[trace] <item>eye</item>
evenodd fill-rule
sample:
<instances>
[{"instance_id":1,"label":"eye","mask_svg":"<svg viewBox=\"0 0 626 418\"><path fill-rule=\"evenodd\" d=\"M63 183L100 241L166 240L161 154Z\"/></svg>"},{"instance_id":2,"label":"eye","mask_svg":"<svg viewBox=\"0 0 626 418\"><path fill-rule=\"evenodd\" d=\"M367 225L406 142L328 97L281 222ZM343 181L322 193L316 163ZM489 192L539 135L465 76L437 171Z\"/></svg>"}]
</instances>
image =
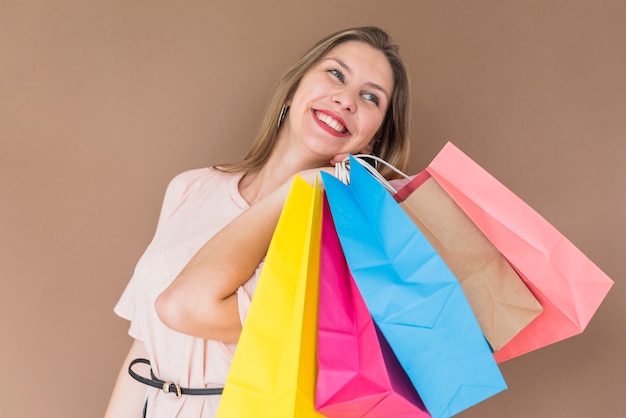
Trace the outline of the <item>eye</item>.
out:
<instances>
[{"instance_id":1,"label":"eye","mask_svg":"<svg viewBox=\"0 0 626 418\"><path fill-rule=\"evenodd\" d=\"M330 69L327 71L337 78L340 82L345 83L345 78L342 72L336 69Z\"/></svg>"},{"instance_id":2,"label":"eye","mask_svg":"<svg viewBox=\"0 0 626 418\"><path fill-rule=\"evenodd\" d=\"M367 92L363 92L365 93L362 93L362 97L363 97L367 100L371 101L372 102L377 106L379 105L379 99L375 94Z\"/></svg>"}]
</instances>

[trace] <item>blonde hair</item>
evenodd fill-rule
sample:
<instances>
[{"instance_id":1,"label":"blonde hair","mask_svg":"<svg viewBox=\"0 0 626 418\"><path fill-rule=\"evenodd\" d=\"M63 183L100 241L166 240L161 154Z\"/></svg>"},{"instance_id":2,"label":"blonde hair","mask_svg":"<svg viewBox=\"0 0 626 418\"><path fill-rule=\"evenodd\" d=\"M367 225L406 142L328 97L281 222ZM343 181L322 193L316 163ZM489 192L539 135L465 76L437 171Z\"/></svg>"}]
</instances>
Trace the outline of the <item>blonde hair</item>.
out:
<instances>
[{"instance_id":1,"label":"blonde hair","mask_svg":"<svg viewBox=\"0 0 626 418\"><path fill-rule=\"evenodd\" d=\"M245 158L239 162L222 165L217 169L228 172L244 172L255 171L263 167L269 158L276 142L278 134L277 123L283 105L293 96L303 76L331 50L340 44L351 41L363 42L384 53L392 69L394 80L394 88L384 121L375 136L376 140L372 152L406 173L410 147L408 135L410 112L410 93L409 82L405 64L399 53L399 49L386 32L376 27L357 27L336 32L320 40L291 67L283 76L276 87L261 124L257 137ZM396 173L382 165L379 170L383 176L389 179L397 177Z\"/></svg>"}]
</instances>

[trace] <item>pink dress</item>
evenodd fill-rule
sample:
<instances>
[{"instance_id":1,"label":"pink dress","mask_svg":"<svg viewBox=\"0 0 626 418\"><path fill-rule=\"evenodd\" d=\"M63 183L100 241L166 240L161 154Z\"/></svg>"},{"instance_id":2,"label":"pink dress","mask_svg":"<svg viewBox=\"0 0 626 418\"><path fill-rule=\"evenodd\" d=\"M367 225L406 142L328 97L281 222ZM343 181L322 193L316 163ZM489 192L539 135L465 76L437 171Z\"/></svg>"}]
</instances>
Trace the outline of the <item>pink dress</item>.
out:
<instances>
[{"instance_id":1,"label":"pink dress","mask_svg":"<svg viewBox=\"0 0 626 418\"><path fill-rule=\"evenodd\" d=\"M223 387L225 383L236 345L198 338L179 333L164 326L157 317L154 307L155 299L172 281L203 244L233 219L249 207L238 191L238 183L242 175L223 173L211 168L202 168L188 171L178 175L170 183L166 192L155 236L138 263L131 279L114 309L115 313L130 321L129 335L144 342L155 374L161 380L174 382L184 387L195 388ZM215 416L221 396L184 396L178 400L174 394L166 394L160 390L146 386L148 404L147 417L164 417L206 418ZM260 271L260 265L253 276L237 291L240 316L243 324Z\"/></svg>"}]
</instances>

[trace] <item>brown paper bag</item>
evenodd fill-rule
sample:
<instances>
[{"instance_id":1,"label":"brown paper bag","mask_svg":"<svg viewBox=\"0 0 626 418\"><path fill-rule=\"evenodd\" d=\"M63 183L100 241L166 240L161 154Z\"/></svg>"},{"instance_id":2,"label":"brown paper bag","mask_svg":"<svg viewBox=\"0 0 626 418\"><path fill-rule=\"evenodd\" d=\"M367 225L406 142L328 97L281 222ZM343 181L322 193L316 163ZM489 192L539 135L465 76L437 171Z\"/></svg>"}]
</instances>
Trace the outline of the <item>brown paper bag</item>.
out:
<instances>
[{"instance_id":1,"label":"brown paper bag","mask_svg":"<svg viewBox=\"0 0 626 418\"><path fill-rule=\"evenodd\" d=\"M502 347L542 312L542 307L509 263L437 182L424 171L395 195L396 199L433 246L460 282L485 336L494 351L498 351Z\"/></svg>"}]
</instances>

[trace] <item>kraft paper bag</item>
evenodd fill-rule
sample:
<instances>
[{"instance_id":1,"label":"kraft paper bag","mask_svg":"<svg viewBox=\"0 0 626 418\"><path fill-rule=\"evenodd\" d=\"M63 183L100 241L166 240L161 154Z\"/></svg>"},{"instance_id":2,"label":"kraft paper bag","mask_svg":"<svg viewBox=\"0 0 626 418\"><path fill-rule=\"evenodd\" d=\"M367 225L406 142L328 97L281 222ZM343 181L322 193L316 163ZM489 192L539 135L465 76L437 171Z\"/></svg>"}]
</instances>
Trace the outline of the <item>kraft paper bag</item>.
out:
<instances>
[{"instance_id":1,"label":"kraft paper bag","mask_svg":"<svg viewBox=\"0 0 626 418\"><path fill-rule=\"evenodd\" d=\"M333 218L348 265L360 292L375 322L388 342L431 415L436 418L452 416L506 389L506 385L486 340L458 281L432 246L394 199L376 179L357 162L350 161L350 183L349 187L326 173L322 174Z\"/></svg>"},{"instance_id":2,"label":"kraft paper bag","mask_svg":"<svg viewBox=\"0 0 626 418\"><path fill-rule=\"evenodd\" d=\"M406 212L437 251L460 282L467 298L486 338L495 352L499 350L543 311L542 307L509 263L453 200L427 172L422 172L416 176L394 196Z\"/></svg>"},{"instance_id":3,"label":"kraft paper bag","mask_svg":"<svg viewBox=\"0 0 626 418\"><path fill-rule=\"evenodd\" d=\"M496 361L501 362L572 336L581 333L587 325L614 283L597 266L539 214L451 143L447 143L426 169L510 263L543 307L542 313L495 354Z\"/></svg>"},{"instance_id":4,"label":"kraft paper bag","mask_svg":"<svg viewBox=\"0 0 626 418\"><path fill-rule=\"evenodd\" d=\"M383 336L379 333L348 269L326 199L323 206L322 239L320 261L320 298L318 316L318 366L316 400L316 409L330 418L390 417L399 418L411 418L430 417L413 386Z\"/></svg>"},{"instance_id":5,"label":"kraft paper bag","mask_svg":"<svg viewBox=\"0 0 626 418\"><path fill-rule=\"evenodd\" d=\"M257 286L238 344L219 407L217 416L221 418L247 417L264 418L324 417L314 407L316 369L316 346L319 279L319 257L321 234L321 191L317 184L313 187L297 176L293 183L271 242Z\"/></svg>"}]
</instances>

